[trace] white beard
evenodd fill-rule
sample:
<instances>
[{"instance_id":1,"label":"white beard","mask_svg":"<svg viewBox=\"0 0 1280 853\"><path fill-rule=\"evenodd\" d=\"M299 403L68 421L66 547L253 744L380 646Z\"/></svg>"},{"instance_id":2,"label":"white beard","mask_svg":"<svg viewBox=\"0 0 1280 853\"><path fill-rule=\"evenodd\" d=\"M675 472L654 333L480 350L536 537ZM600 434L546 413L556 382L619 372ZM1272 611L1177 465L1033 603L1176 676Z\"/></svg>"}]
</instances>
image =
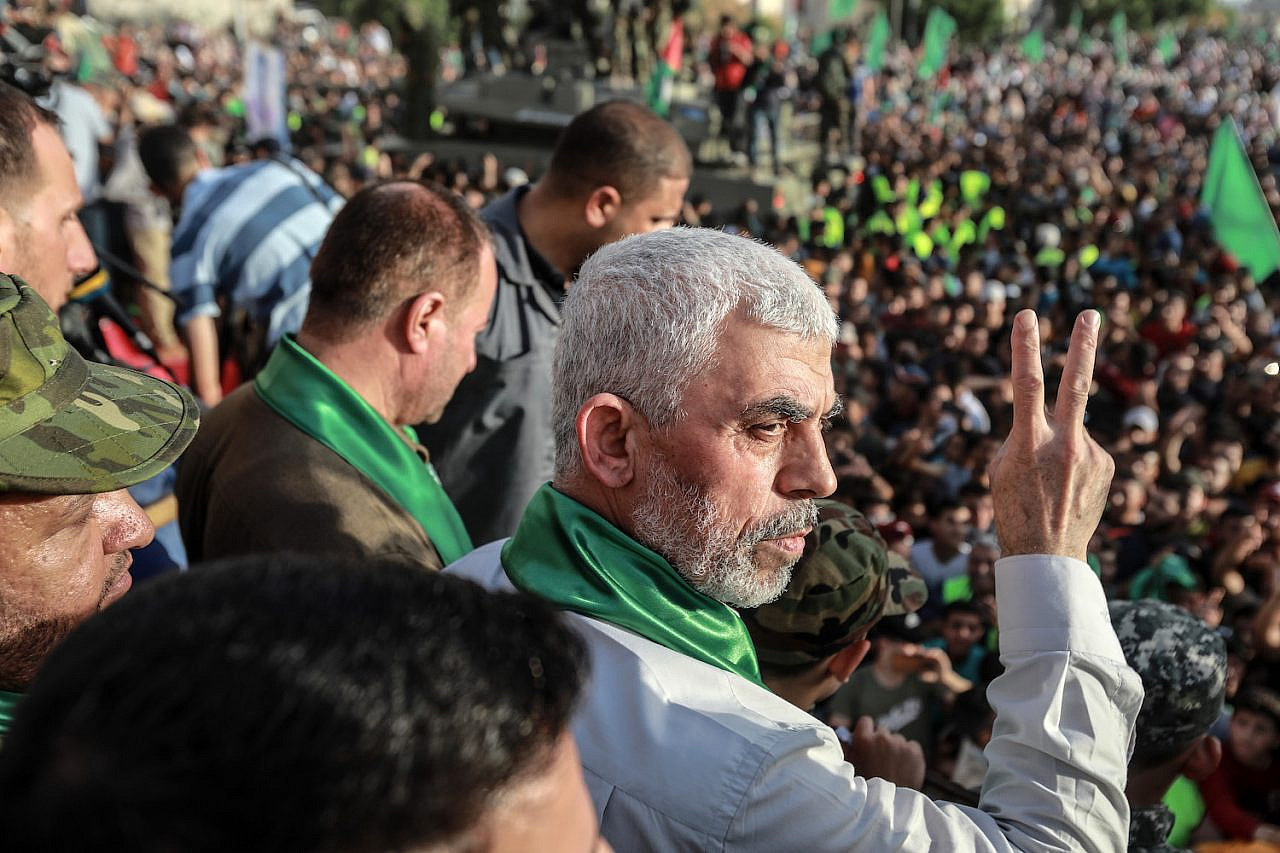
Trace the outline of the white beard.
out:
<instances>
[{"instance_id":1,"label":"white beard","mask_svg":"<svg viewBox=\"0 0 1280 853\"><path fill-rule=\"evenodd\" d=\"M789 509L766 522L753 527L740 537L735 527L725 521L717 506L695 485L680 478L665 459L657 459L651 469L643 495L639 498L633 514L634 533L637 540L664 557L695 590L733 607L753 608L776 600L787 588L796 559L772 571L764 571L756 563L757 546L764 540L787 535L817 524L817 511L812 501L798 501Z\"/></svg>"}]
</instances>

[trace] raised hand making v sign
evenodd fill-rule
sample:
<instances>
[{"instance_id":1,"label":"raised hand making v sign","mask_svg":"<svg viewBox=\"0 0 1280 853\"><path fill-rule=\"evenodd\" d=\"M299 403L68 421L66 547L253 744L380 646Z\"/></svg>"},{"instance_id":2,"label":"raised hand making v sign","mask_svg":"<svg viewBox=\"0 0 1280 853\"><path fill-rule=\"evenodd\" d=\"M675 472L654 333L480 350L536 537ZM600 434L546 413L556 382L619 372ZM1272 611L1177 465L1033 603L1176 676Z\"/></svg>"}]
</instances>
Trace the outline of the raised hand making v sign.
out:
<instances>
[{"instance_id":1,"label":"raised hand making v sign","mask_svg":"<svg viewBox=\"0 0 1280 853\"><path fill-rule=\"evenodd\" d=\"M1024 310L1015 317L1012 336L1012 380L1014 388L1014 421L1010 435L989 466L998 536L1005 556L1034 554L1064 556L1084 561L1089 540L1096 529L1104 509L1114 469L1113 459L1090 437L1084 427L1084 416L1093 374L1100 317L1094 309L1082 312L1076 320L1053 413L1047 412L1037 317L1032 310Z\"/></svg>"}]
</instances>

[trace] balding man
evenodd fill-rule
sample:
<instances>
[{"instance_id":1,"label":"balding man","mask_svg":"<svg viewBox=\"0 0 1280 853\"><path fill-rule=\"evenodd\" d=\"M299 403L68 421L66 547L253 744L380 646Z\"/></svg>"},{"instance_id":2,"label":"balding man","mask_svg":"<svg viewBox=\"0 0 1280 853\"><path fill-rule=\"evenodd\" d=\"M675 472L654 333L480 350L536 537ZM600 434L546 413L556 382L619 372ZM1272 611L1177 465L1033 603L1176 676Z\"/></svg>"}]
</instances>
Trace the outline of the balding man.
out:
<instances>
[{"instance_id":1,"label":"balding man","mask_svg":"<svg viewBox=\"0 0 1280 853\"><path fill-rule=\"evenodd\" d=\"M672 227L679 219L693 166L688 148L672 126L644 106L612 100L576 116L558 141L546 174L533 187L521 186L487 206L481 214L494 232L500 281L491 318L477 342L478 370L464 380L439 423L422 429L423 443L430 448L444 484L477 543L512 534L529 499L553 474L551 359L561 325L561 307L569 282L587 257L601 247L627 235Z\"/></svg>"},{"instance_id":2,"label":"balding man","mask_svg":"<svg viewBox=\"0 0 1280 853\"><path fill-rule=\"evenodd\" d=\"M369 188L354 196L334 220L313 263L311 303L297 337L285 336L253 383L236 390L212 412L179 476L180 522L193 562L252 553L288 551L344 557L385 557L435 569L471 550L469 538L409 425L438 419L460 379L475 366L475 335L484 327L496 285L496 270L486 227L450 192L412 182L394 182Z\"/></svg>"}]
</instances>

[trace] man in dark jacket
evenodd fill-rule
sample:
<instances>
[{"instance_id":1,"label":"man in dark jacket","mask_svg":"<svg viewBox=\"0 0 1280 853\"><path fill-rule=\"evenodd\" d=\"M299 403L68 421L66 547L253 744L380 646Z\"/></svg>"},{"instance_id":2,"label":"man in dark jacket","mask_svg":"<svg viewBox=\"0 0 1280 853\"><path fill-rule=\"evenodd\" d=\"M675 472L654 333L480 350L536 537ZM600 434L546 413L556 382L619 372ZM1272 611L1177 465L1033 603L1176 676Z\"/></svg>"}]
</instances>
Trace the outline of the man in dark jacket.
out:
<instances>
[{"instance_id":1,"label":"man in dark jacket","mask_svg":"<svg viewBox=\"0 0 1280 853\"><path fill-rule=\"evenodd\" d=\"M546 174L533 186L520 187L491 203L481 214L493 232L500 280L488 324L477 339L477 369L462 381L440 420L419 430L445 486L476 544L511 535L531 496L553 473L554 442L552 433L551 362L560 326L560 306L570 281L584 260L598 248L630 234L671 227L678 221L692 168L689 150L672 126L641 105L619 101L604 103L576 117L559 140Z\"/></svg>"},{"instance_id":2,"label":"man in dark jacket","mask_svg":"<svg viewBox=\"0 0 1280 853\"><path fill-rule=\"evenodd\" d=\"M439 568L471 549L466 533L409 424L437 419L461 378L475 366L474 336L484 326L497 282L487 229L453 193L406 180L370 187L353 197L334 220L311 267L312 296L298 337L285 335L254 382L237 389L212 411L180 471L177 489L182 530L193 562L254 553L288 551L336 557L389 558L425 568Z\"/></svg>"}]
</instances>

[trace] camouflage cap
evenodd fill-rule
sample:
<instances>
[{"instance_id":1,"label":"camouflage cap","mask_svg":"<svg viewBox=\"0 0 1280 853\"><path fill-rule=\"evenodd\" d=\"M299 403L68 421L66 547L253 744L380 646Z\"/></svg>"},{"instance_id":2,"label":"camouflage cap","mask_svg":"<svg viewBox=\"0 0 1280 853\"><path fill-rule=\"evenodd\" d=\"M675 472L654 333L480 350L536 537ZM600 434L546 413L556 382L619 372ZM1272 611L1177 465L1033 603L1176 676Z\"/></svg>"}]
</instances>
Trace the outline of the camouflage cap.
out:
<instances>
[{"instance_id":1,"label":"camouflage cap","mask_svg":"<svg viewBox=\"0 0 1280 853\"><path fill-rule=\"evenodd\" d=\"M922 606L928 594L924 582L899 555L888 552L878 532L862 514L840 502L818 500L818 523L805 539L804 553L795 567L790 584L778 601L742 613L761 661L781 666L818 662L848 646L854 634L875 622L880 617L911 612Z\"/></svg>"},{"instance_id":2,"label":"camouflage cap","mask_svg":"<svg viewBox=\"0 0 1280 853\"><path fill-rule=\"evenodd\" d=\"M1141 678L1145 691L1145 697L1136 723L1135 757L1153 756L1187 745L1198 736L1204 734L1221 713L1226 683L1226 648L1222 637L1190 613L1171 604L1153 599L1114 601L1109 603L1111 620L1128 664Z\"/></svg>"},{"instance_id":3,"label":"camouflage cap","mask_svg":"<svg viewBox=\"0 0 1280 853\"><path fill-rule=\"evenodd\" d=\"M111 491L147 480L171 464L195 436L199 420L198 408L192 396L176 385L127 369L88 363L63 339L57 318L39 296L21 280L0 274L0 492L26 492L48 494L79 494Z\"/></svg>"}]
</instances>

